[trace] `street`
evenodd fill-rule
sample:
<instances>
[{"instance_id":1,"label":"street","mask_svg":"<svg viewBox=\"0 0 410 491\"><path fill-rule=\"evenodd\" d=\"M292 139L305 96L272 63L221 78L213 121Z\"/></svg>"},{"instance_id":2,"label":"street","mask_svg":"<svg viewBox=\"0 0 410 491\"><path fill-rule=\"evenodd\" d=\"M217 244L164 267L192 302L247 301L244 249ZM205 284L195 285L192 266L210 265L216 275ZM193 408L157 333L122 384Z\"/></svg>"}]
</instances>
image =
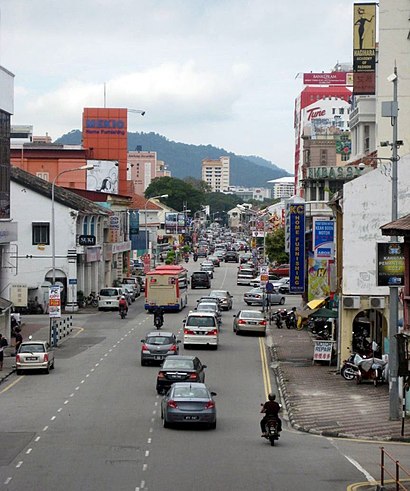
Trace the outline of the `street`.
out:
<instances>
[{"instance_id":1,"label":"street","mask_svg":"<svg viewBox=\"0 0 410 491\"><path fill-rule=\"evenodd\" d=\"M131 306L127 319L121 320L117 312L96 312L75 316L75 325L83 329L62 344L56 351L56 369L49 375L31 374L20 377L13 375L0 388L1 425L0 440L0 489L17 490L21 489L66 491L89 490L223 490L345 490L350 483L366 481L365 471L376 478L380 444L334 440L294 431L285 424L280 441L273 448L259 434L260 406L265 400L269 386L278 394L274 379L263 375L272 372L265 367L261 349L269 339L243 335L237 337L232 331L232 315L245 306L241 297L248 287L236 285L236 264L227 263L216 269L211 288L229 290L234 296L234 309L224 313L219 347L217 351L195 348L184 353L197 355L206 366L206 384L215 392L218 415L217 429L181 428L163 429L160 415L160 398L154 389L158 366L141 367L139 358L140 340L146 331L153 330L153 317L143 310L143 295ZM177 314L166 314L164 328L180 334L183 319L187 313L187 309ZM197 297L208 294L209 290L190 290L188 306L194 308ZM298 304L299 296L287 296L286 309ZM398 457L406 455L405 448L396 445L392 452ZM199 264L191 262L187 265L190 271L199 270Z\"/></svg>"}]
</instances>

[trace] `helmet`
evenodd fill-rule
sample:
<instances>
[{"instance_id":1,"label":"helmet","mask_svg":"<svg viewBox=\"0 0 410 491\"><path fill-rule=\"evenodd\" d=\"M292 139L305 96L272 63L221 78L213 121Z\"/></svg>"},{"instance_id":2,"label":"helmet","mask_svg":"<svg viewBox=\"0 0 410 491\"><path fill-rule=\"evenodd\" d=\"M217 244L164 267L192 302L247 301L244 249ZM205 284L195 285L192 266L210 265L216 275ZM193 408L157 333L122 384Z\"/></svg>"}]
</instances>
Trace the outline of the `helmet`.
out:
<instances>
[{"instance_id":1,"label":"helmet","mask_svg":"<svg viewBox=\"0 0 410 491\"><path fill-rule=\"evenodd\" d=\"M125 296L123 295L122 294L121 299L125 299Z\"/></svg>"},{"instance_id":2,"label":"helmet","mask_svg":"<svg viewBox=\"0 0 410 491\"><path fill-rule=\"evenodd\" d=\"M271 392L268 396L269 401L275 401L276 397L276 395L272 393Z\"/></svg>"}]
</instances>

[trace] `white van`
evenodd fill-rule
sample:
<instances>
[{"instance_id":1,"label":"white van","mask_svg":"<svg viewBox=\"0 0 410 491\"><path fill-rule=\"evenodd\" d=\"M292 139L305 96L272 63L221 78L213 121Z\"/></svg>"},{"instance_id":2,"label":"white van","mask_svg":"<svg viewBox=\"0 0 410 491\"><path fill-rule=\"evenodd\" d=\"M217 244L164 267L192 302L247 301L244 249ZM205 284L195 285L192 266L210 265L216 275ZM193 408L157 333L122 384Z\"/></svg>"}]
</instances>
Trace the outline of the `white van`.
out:
<instances>
[{"instance_id":1,"label":"white van","mask_svg":"<svg viewBox=\"0 0 410 491\"><path fill-rule=\"evenodd\" d=\"M217 350L219 341L219 334L218 321L216 315L210 312L199 312L191 311L184 321L184 334L183 339L184 347L195 345L205 345L210 346Z\"/></svg>"},{"instance_id":2,"label":"white van","mask_svg":"<svg viewBox=\"0 0 410 491\"><path fill-rule=\"evenodd\" d=\"M122 288L116 287L107 287L100 290L98 300L98 310L110 310L114 309L119 310L119 300L124 293Z\"/></svg>"}]
</instances>

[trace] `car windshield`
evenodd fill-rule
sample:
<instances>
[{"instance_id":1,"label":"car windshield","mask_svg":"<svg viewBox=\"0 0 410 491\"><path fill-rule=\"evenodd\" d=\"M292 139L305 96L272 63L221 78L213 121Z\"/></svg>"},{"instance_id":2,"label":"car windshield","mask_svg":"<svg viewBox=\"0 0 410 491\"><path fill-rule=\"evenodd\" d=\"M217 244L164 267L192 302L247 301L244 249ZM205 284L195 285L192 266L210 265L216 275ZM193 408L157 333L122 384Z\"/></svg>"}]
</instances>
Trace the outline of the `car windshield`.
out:
<instances>
[{"instance_id":1,"label":"car windshield","mask_svg":"<svg viewBox=\"0 0 410 491\"><path fill-rule=\"evenodd\" d=\"M22 344L19 351L21 352L19 353L41 353L45 352L44 345L42 344Z\"/></svg>"},{"instance_id":2,"label":"car windshield","mask_svg":"<svg viewBox=\"0 0 410 491\"><path fill-rule=\"evenodd\" d=\"M167 358L164 363L163 365L163 369L187 369L191 370L194 369L193 362L192 360L178 359L177 360L173 359Z\"/></svg>"},{"instance_id":3,"label":"car windshield","mask_svg":"<svg viewBox=\"0 0 410 491\"><path fill-rule=\"evenodd\" d=\"M151 337L147 337L146 342L147 344L156 345L164 345L173 344L174 340L170 337L160 336L153 336Z\"/></svg>"},{"instance_id":4,"label":"car windshield","mask_svg":"<svg viewBox=\"0 0 410 491\"><path fill-rule=\"evenodd\" d=\"M200 327L215 327L215 320L213 316L206 317L198 316L190 316L186 324L187 326Z\"/></svg>"},{"instance_id":5,"label":"car windshield","mask_svg":"<svg viewBox=\"0 0 410 491\"><path fill-rule=\"evenodd\" d=\"M206 304L200 303L197 308L198 310L207 311L211 311L213 312L217 310L216 304Z\"/></svg>"},{"instance_id":6,"label":"car windshield","mask_svg":"<svg viewBox=\"0 0 410 491\"><path fill-rule=\"evenodd\" d=\"M264 317L263 313L259 311L241 311L240 316L240 318L253 319L263 319Z\"/></svg>"},{"instance_id":7,"label":"car windshield","mask_svg":"<svg viewBox=\"0 0 410 491\"><path fill-rule=\"evenodd\" d=\"M187 398L204 398L209 399L209 394L207 390L205 388L201 387L194 387L191 386L187 387L176 387L174 390L174 397Z\"/></svg>"},{"instance_id":8,"label":"car windshield","mask_svg":"<svg viewBox=\"0 0 410 491\"><path fill-rule=\"evenodd\" d=\"M112 296L116 296L118 295L118 291L116 289L112 288L105 288L107 289L102 289L100 292L100 296L106 296L110 297Z\"/></svg>"}]
</instances>

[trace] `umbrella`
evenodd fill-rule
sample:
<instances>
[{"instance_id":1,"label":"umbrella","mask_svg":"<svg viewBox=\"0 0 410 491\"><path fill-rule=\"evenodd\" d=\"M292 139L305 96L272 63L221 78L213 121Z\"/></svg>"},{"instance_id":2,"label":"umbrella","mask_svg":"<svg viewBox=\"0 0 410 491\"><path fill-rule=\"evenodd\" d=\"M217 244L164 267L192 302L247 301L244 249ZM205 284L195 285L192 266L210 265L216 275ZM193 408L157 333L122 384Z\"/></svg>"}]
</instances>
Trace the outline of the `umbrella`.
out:
<instances>
[{"instance_id":1,"label":"umbrella","mask_svg":"<svg viewBox=\"0 0 410 491\"><path fill-rule=\"evenodd\" d=\"M326 298L321 298L323 299L314 299L307 303L307 307L313 310L323 306L325 304L326 300Z\"/></svg>"},{"instance_id":2,"label":"umbrella","mask_svg":"<svg viewBox=\"0 0 410 491\"><path fill-rule=\"evenodd\" d=\"M309 317L314 318L338 318L338 312L325 308L321 308L309 315Z\"/></svg>"}]
</instances>

